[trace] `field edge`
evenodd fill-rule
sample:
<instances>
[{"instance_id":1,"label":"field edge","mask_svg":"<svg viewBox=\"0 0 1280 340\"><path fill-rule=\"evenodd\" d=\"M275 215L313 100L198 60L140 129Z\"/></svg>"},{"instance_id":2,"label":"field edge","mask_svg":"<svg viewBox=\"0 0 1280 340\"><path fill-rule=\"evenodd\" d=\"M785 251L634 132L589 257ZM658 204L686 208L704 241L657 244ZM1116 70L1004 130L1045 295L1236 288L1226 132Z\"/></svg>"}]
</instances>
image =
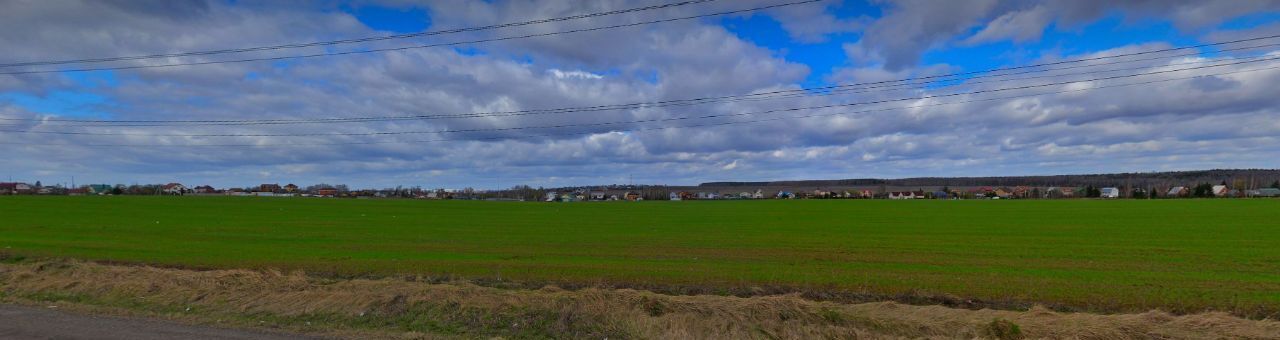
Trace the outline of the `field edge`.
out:
<instances>
[{"instance_id":1,"label":"field edge","mask_svg":"<svg viewBox=\"0 0 1280 340\"><path fill-rule=\"evenodd\" d=\"M113 265L71 260L14 260L0 261L0 302L24 304L69 304L78 310L117 315L153 317L214 326L261 328L335 337L413 338L498 337L521 338L949 338L1084 338L1111 339L1163 337L1280 339L1280 321L1249 320L1221 312L1175 315L1160 311L1130 314L1059 313L1037 305L1023 311L909 305L892 302L848 303L812 300L797 294L744 297L709 295L666 295L642 290L589 288L566 290L551 286L536 289L488 287L465 282L432 283L406 279L332 279L268 270L213 270L201 271L133 265Z\"/></svg>"}]
</instances>

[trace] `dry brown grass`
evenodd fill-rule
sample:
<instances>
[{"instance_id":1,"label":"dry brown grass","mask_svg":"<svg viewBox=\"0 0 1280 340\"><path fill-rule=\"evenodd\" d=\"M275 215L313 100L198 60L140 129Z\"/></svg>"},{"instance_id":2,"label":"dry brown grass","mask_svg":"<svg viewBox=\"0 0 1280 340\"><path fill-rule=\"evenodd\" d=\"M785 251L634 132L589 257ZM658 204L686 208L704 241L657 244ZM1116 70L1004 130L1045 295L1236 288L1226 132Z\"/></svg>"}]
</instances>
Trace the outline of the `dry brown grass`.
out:
<instances>
[{"instance_id":1,"label":"dry brown grass","mask_svg":"<svg viewBox=\"0 0 1280 340\"><path fill-rule=\"evenodd\" d=\"M373 279L333 280L273 271L224 270L202 271L98 264L74 261L39 261L0 265L0 301L23 303L56 303L90 311L162 317L197 323L268 327L341 337L424 338L643 338L647 339L850 338L892 339L897 338L967 339L980 338L1128 339L1280 339L1280 321L1250 320L1216 312L1177 316L1158 311L1135 314L1058 313L1039 307L1024 311L954 309L941 306L918 306L887 302L851 304L807 300L795 294L744 298L712 295L675 296L635 290L586 288L569 291L551 287L533 290L484 287L463 282L429 283L408 279Z\"/></svg>"}]
</instances>

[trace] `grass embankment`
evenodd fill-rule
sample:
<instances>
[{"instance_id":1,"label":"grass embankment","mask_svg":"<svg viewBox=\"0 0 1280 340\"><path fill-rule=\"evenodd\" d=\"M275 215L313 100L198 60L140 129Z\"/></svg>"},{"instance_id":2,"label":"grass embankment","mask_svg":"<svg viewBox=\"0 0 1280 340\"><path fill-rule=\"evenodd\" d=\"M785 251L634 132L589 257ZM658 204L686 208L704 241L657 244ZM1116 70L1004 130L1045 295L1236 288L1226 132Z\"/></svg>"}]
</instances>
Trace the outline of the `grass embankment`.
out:
<instances>
[{"instance_id":1,"label":"grass embankment","mask_svg":"<svg viewBox=\"0 0 1280 340\"><path fill-rule=\"evenodd\" d=\"M202 197L0 197L0 251L31 257L73 258L195 268L302 270L327 277L414 276L598 287L638 287L657 291L741 294L798 291L809 297L853 300L889 297L927 297L920 301L972 301L972 306L1025 307L1037 302L1062 311L1133 312L1160 309L1180 314L1216 309L1259 319L1280 313L1280 200L853 201L849 200L773 201L546 203Z\"/></svg>"},{"instance_id":2,"label":"grass embankment","mask_svg":"<svg viewBox=\"0 0 1280 340\"><path fill-rule=\"evenodd\" d=\"M1280 339L1280 322L1243 319L1221 312L1177 316L1162 312L1114 315L1054 312L1037 306L1028 311L974 310L905 305L889 302L854 304L814 301L791 295L743 298L724 296L675 296L635 290L589 288L570 291L549 287L534 290L485 287L464 282L430 283L397 278L336 280L275 271L224 270L201 271L63 261L25 261L0 265L0 302L53 306L83 312L167 318L187 322L228 327L270 328L321 335L356 338L460 338L505 337L514 338L785 339L899 339L1010 339L1033 338L1083 339Z\"/></svg>"}]
</instances>

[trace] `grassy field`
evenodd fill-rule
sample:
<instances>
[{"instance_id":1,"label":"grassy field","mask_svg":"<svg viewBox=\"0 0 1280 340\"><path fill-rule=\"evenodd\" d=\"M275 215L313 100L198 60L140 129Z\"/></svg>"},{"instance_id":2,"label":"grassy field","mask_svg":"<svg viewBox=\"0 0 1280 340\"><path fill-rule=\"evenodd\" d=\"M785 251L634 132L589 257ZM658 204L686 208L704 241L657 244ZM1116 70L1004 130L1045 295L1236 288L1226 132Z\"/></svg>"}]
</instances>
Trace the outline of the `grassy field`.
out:
<instances>
[{"instance_id":1,"label":"grassy field","mask_svg":"<svg viewBox=\"0 0 1280 340\"><path fill-rule=\"evenodd\" d=\"M1254 317L1277 316L1280 309L1280 200L869 201L861 200L552 203L208 197L27 197L0 197L0 252L27 257L64 257L204 268L274 268L340 275L422 275L574 284L727 289L783 287L807 291L883 295L948 295L966 299L1031 302L1096 311L1132 311L1156 308L1178 312L1225 310Z\"/></svg>"}]
</instances>

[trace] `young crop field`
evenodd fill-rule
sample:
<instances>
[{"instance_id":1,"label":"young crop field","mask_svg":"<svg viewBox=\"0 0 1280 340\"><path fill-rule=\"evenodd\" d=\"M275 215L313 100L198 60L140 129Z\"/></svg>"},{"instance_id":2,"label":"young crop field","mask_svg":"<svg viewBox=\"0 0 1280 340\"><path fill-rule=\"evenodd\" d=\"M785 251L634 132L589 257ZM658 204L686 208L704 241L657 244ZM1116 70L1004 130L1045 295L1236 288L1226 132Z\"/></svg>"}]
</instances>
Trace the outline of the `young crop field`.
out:
<instances>
[{"instance_id":1,"label":"young crop field","mask_svg":"<svg viewBox=\"0 0 1280 340\"><path fill-rule=\"evenodd\" d=\"M699 289L710 292L795 290L815 294L881 296L946 296L961 299L1043 304L1064 308L1104 312L1160 309L1177 312L1223 310L1253 317L1276 317L1280 311L1280 200L1044 200L970 201L800 200L564 203L213 197L14 197L0 197L0 252L9 257L52 257L197 268L272 268L338 276L393 276L408 275L555 284L643 287L659 290Z\"/></svg>"}]
</instances>

